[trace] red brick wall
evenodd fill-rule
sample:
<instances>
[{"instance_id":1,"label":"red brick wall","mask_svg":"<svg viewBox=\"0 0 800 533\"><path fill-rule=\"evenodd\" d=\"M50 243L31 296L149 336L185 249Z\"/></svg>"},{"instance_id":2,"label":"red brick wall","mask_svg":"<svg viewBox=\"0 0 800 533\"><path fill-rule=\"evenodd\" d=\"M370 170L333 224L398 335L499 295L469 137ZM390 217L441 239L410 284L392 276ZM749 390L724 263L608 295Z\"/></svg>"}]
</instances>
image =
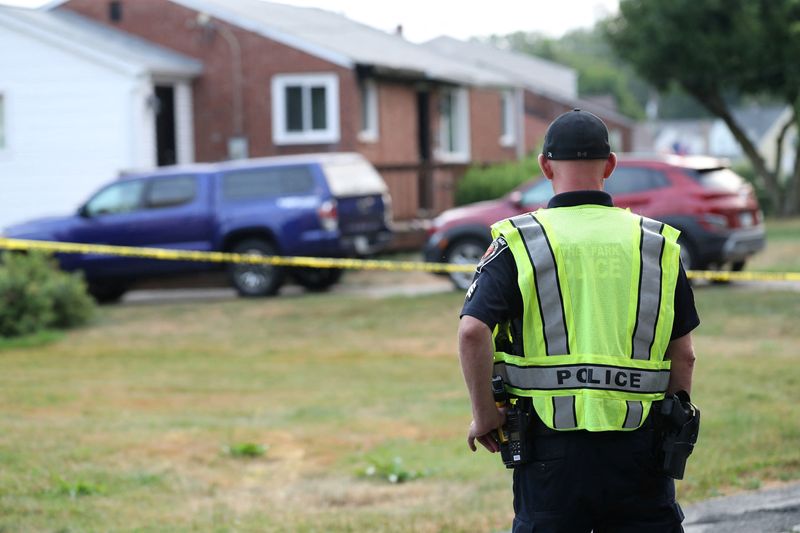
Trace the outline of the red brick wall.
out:
<instances>
[{"instance_id":1,"label":"red brick wall","mask_svg":"<svg viewBox=\"0 0 800 533\"><path fill-rule=\"evenodd\" d=\"M516 159L516 146L507 147L500 144L501 130L502 98L502 92L498 90L472 88L469 95L470 113L471 155L472 160L477 163L489 163Z\"/></svg>"},{"instance_id":2,"label":"red brick wall","mask_svg":"<svg viewBox=\"0 0 800 533\"><path fill-rule=\"evenodd\" d=\"M401 164L419 161L417 98L417 93L413 85L404 83L379 80L376 84L378 95L378 123L379 133L377 142L359 142L357 147L359 152L376 164ZM357 99L358 111L360 119L360 104Z\"/></svg>"}]
</instances>

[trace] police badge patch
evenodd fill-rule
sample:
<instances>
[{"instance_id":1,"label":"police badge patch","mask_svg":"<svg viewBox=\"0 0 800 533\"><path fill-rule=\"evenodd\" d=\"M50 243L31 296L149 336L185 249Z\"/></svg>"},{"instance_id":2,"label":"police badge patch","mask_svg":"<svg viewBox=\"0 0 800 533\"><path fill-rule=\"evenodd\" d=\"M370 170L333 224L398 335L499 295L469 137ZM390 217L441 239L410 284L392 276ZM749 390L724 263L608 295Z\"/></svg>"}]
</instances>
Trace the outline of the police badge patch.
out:
<instances>
[{"instance_id":1,"label":"police badge patch","mask_svg":"<svg viewBox=\"0 0 800 533\"><path fill-rule=\"evenodd\" d=\"M482 268L494 259L504 250L509 247L506 241L503 237L499 237L491 243L482 257L477 267L477 272L481 272Z\"/></svg>"}]
</instances>

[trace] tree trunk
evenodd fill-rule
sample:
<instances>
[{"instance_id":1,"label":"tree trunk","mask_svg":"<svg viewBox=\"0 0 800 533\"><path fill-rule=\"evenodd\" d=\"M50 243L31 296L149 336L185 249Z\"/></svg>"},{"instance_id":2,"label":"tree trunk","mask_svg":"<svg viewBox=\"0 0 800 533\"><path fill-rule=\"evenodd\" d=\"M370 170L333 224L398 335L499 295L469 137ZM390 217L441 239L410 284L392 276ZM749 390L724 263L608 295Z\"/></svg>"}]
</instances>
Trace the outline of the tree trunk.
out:
<instances>
[{"instance_id":1,"label":"tree trunk","mask_svg":"<svg viewBox=\"0 0 800 533\"><path fill-rule=\"evenodd\" d=\"M793 110L794 124L796 129L795 136L795 154L794 167L788 188L789 192L786 197L786 203L784 206L784 214L788 216L800 214L800 99L796 99L793 106Z\"/></svg>"},{"instance_id":2,"label":"tree trunk","mask_svg":"<svg viewBox=\"0 0 800 533\"><path fill-rule=\"evenodd\" d=\"M771 204L776 214L781 215L782 200L783 196L778 178L778 172L771 172L767 167L764 159L756 147L739 124L737 123L724 100L718 92L710 93L694 89L684 85L684 89L692 95L713 114L722 119L729 128L734 137L742 148L746 156L753 166L754 171L763 181Z\"/></svg>"},{"instance_id":3,"label":"tree trunk","mask_svg":"<svg viewBox=\"0 0 800 533\"><path fill-rule=\"evenodd\" d=\"M783 215L790 216L800 214L800 118L795 111L795 125L797 129L798 142L796 142L795 151L794 169L787 188L788 192L783 208Z\"/></svg>"}]
</instances>

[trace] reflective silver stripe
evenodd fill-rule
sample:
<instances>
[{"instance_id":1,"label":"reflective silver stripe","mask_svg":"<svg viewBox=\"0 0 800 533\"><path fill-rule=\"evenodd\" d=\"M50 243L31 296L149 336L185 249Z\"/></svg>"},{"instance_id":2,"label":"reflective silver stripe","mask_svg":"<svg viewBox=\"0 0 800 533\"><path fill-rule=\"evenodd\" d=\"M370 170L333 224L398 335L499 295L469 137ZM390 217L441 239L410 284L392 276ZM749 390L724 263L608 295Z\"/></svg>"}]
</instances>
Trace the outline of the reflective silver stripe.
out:
<instances>
[{"instance_id":1,"label":"reflective silver stripe","mask_svg":"<svg viewBox=\"0 0 800 533\"><path fill-rule=\"evenodd\" d=\"M575 396L553 396L553 408L554 412L553 419L553 427L557 429L569 429L577 427L577 423L575 409Z\"/></svg>"},{"instance_id":2,"label":"reflective silver stripe","mask_svg":"<svg viewBox=\"0 0 800 533\"><path fill-rule=\"evenodd\" d=\"M505 368L507 379L506 383L515 388L526 390L592 389L638 393L660 393L666 391L669 379L669 370L650 370L586 364L548 366L533 366L519 367L506 363Z\"/></svg>"},{"instance_id":3,"label":"reflective silver stripe","mask_svg":"<svg viewBox=\"0 0 800 533\"><path fill-rule=\"evenodd\" d=\"M638 401L627 401L627 410L625 420L623 426L625 428L637 428L641 423L643 411L643 404Z\"/></svg>"},{"instance_id":4,"label":"reflective silver stripe","mask_svg":"<svg viewBox=\"0 0 800 533\"><path fill-rule=\"evenodd\" d=\"M494 363L493 368L493 376L499 376L503 378L504 383L508 384L508 378L506 370L506 365L503 361Z\"/></svg>"},{"instance_id":5,"label":"reflective silver stripe","mask_svg":"<svg viewBox=\"0 0 800 533\"><path fill-rule=\"evenodd\" d=\"M556 355L569 354L568 341L565 316L561 292L554 256L543 227L532 214L526 214L511 219L511 223L519 230L522 237L534 270L534 275L540 311L542 316L544 337L547 355Z\"/></svg>"},{"instance_id":6,"label":"reflective silver stripe","mask_svg":"<svg viewBox=\"0 0 800 533\"><path fill-rule=\"evenodd\" d=\"M632 340L632 358L646 360L650 358L650 350L653 345L660 308L662 275L661 262L665 241L665 237L660 234L663 227L662 223L642 217L640 225L641 229L640 252L641 262L637 311L637 317Z\"/></svg>"}]
</instances>

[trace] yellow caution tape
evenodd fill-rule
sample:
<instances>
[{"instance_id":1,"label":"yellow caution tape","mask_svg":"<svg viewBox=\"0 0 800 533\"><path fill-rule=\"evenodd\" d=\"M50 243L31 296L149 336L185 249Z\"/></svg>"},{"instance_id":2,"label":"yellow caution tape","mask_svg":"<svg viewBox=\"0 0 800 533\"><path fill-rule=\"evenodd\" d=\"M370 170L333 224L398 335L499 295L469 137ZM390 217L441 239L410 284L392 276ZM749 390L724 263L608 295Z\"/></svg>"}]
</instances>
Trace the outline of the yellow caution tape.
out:
<instances>
[{"instance_id":1,"label":"yellow caution tape","mask_svg":"<svg viewBox=\"0 0 800 533\"><path fill-rule=\"evenodd\" d=\"M329 268L394 271L420 271L434 273L474 272L476 266L472 264L454 264L411 261L396 261L365 259L305 257L265 256L260 255L150 248L31 240L0 238L0 249L17 250L36 250L57 253L108 255L162 260L254 264L294 267ZM720 271L688 271L687 276L691 279L701 279L715 281L800 281L800 272L742 272Z\"/></svg>"},{"instance_id":2,"label":"yellow caution tape","mask_svg":"<svg viewBox=\"0 0 800 533\"><path fill-rule=\"evenodd\" d=\"M255 264L294 267L332 268L397 271L422 271L435 273L456 272L474 272L475 264L454 264L343 258L299 257L274 256L181 250L154 248L44 241L0 238L0 249L17 250L34 250L58 253L105 255L176 261Z\"/></svg>"}]
</instances>

